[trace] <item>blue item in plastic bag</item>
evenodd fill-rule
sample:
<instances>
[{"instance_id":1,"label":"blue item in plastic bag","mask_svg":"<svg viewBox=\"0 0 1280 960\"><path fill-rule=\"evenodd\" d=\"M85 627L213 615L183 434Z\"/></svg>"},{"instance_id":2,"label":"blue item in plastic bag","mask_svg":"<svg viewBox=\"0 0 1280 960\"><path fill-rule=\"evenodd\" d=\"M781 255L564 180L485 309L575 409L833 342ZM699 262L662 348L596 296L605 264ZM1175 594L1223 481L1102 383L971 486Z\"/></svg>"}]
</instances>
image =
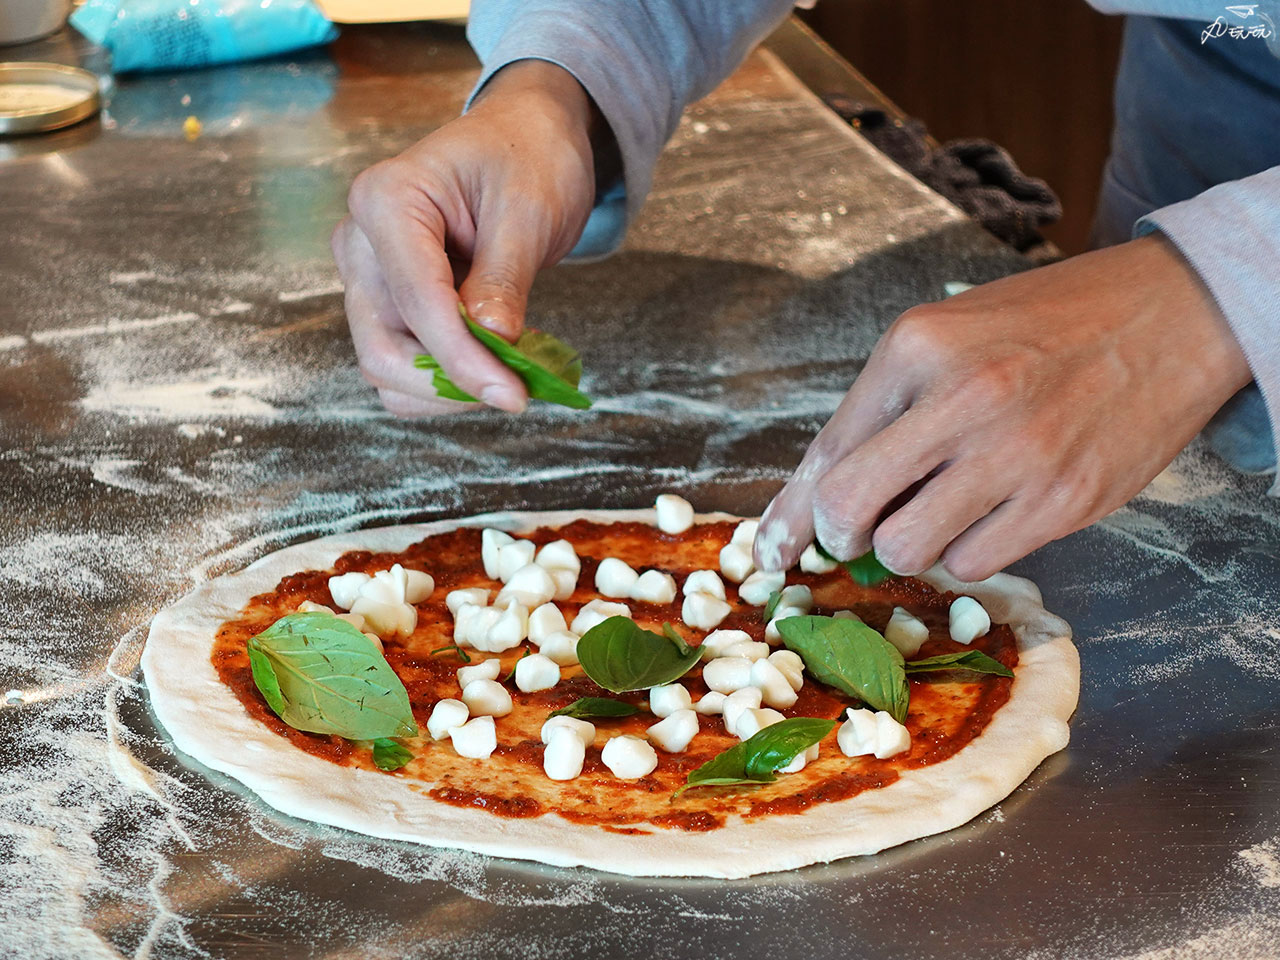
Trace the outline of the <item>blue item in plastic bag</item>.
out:
<instances>
[{"instance_id":1,"label":"blue item in plastic bag","mask_svg":"<svg viewBox=\"0 0 1280 960\"><path fill-rule=\"evenodd\" d=\"M338 31L311 0L88 0L70 16L70 22L90 40L106 47L111 53L115 73L197 67L262 58L333 41Z\"/></svg>"}]
</instances>

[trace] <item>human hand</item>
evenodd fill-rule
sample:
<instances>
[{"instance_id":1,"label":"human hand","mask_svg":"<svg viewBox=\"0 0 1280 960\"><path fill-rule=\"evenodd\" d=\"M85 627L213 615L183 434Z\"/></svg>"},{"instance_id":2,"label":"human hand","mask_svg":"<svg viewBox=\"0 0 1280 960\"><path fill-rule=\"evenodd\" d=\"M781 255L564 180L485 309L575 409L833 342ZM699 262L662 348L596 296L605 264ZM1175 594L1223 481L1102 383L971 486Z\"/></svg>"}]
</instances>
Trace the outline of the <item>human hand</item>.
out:
<instances>
[{"instance_id":1,"label":"human hand","mask_svg":"<svg viewBox=\"0 0 1280 960\"><path fill-rule=\"evenodd\" d=\"M1093 523L1131 499L1190 441L1223 403L1252 378L1244 356L1208 292L1174 246L1157 234L986 284L944 301L911 308L885 333L835 414L815 438L794 475L764 514L755 547L757 566L773 570L789 568L814 535L837 559L849 559L872 549L890 570L905 575L921 573L939 559L960 580L981 580L1046 543Z\"/></svg>"},{"instance_id":2,"label":"human hand","mask_svg":"<svg viewBox=\"0 0 1280 960\"><path fill-rule=\"evenodd\" d=\"M495 74L468 113L440 128L398 156L367 169L356 178L349 195L350 215L333 231L332 248L344 284L347 316L362 375L376 388L385 407L396 415L408 417L464 410L474 405L436 398L429 376L414 368L415 355L431 353L460 388L493 407L520 413L528 402L524 383L468 332L456 309L460 298L476 322L512 342L522 332L527 297L537 271L558 261L573 248L586 222L596 193L590 137L596 113L585 91L569 73L551 63L533 60L516 62Z\"/></svg>"}]
</instances>

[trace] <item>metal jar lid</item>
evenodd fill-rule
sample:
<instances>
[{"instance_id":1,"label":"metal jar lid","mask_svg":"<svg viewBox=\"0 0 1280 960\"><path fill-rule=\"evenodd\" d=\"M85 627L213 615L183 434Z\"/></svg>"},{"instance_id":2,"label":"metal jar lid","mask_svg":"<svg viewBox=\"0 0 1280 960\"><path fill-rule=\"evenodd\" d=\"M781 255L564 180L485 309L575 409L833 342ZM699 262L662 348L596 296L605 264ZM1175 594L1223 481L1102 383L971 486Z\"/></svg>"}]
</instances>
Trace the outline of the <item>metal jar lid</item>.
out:
<instances>
[{"instance_id":1,"label":"metal jar lid","mask_svg":"<svg viewBox=\"0 0 1280 960\"><path fill-rule=\"evenodd\" d=\"M0 63L0 135L22 134L53 130L77 123L96 114L100 108L98 77L83 69L53 63L33 62Z\"/></svg>"}]
</instances>

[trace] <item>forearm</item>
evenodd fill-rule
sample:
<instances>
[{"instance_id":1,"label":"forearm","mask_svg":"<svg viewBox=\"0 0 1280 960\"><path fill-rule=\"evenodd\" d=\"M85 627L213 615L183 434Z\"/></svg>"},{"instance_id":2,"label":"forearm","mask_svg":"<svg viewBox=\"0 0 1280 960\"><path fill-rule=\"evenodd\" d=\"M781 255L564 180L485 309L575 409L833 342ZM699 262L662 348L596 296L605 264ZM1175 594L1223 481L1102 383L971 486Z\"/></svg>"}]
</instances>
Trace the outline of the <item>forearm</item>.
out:
<instances>
[{"instance_id":1,"label":"forearm","mask_svg":"<svg viewBox=\"0 0 1280 960\"><path fill-rule=\"evenodd\" d=\"M468 36L485 66L476 89L483 92L492 77L515 61L534 59L555 64L573 76L589 94L617 145L615 173L626 195L617 194L614 235L601 239L605 246L616 246L626 222L634 216L650 188L654 163L688 103L710 91L789 10L792 0L744 0L731 4L690 0L651 0L644 4L605 5L577 0L478 0L473 4ZM597 185L602 196L614 185L604 179Z\"/></svg>"}]
</instances>

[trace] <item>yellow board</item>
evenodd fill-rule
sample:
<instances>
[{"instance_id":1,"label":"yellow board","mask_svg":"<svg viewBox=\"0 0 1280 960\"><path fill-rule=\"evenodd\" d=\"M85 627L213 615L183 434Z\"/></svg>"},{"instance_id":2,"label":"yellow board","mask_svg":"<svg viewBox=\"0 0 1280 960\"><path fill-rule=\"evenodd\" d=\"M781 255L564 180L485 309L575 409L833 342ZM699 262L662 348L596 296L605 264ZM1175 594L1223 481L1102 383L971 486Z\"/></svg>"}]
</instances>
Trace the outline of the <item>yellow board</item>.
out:
<instances>
[{"instance_id":1,"label":"yellow board","mask_svg":"<svg viewBox=\"0 0 1280 960\"><path fill-rule=\"evenodd\" d=\"M326 16L335 23L365 23L434 20L465 20L469 10L469 0L316 0Z\"/></svg>"}]
</instances>

